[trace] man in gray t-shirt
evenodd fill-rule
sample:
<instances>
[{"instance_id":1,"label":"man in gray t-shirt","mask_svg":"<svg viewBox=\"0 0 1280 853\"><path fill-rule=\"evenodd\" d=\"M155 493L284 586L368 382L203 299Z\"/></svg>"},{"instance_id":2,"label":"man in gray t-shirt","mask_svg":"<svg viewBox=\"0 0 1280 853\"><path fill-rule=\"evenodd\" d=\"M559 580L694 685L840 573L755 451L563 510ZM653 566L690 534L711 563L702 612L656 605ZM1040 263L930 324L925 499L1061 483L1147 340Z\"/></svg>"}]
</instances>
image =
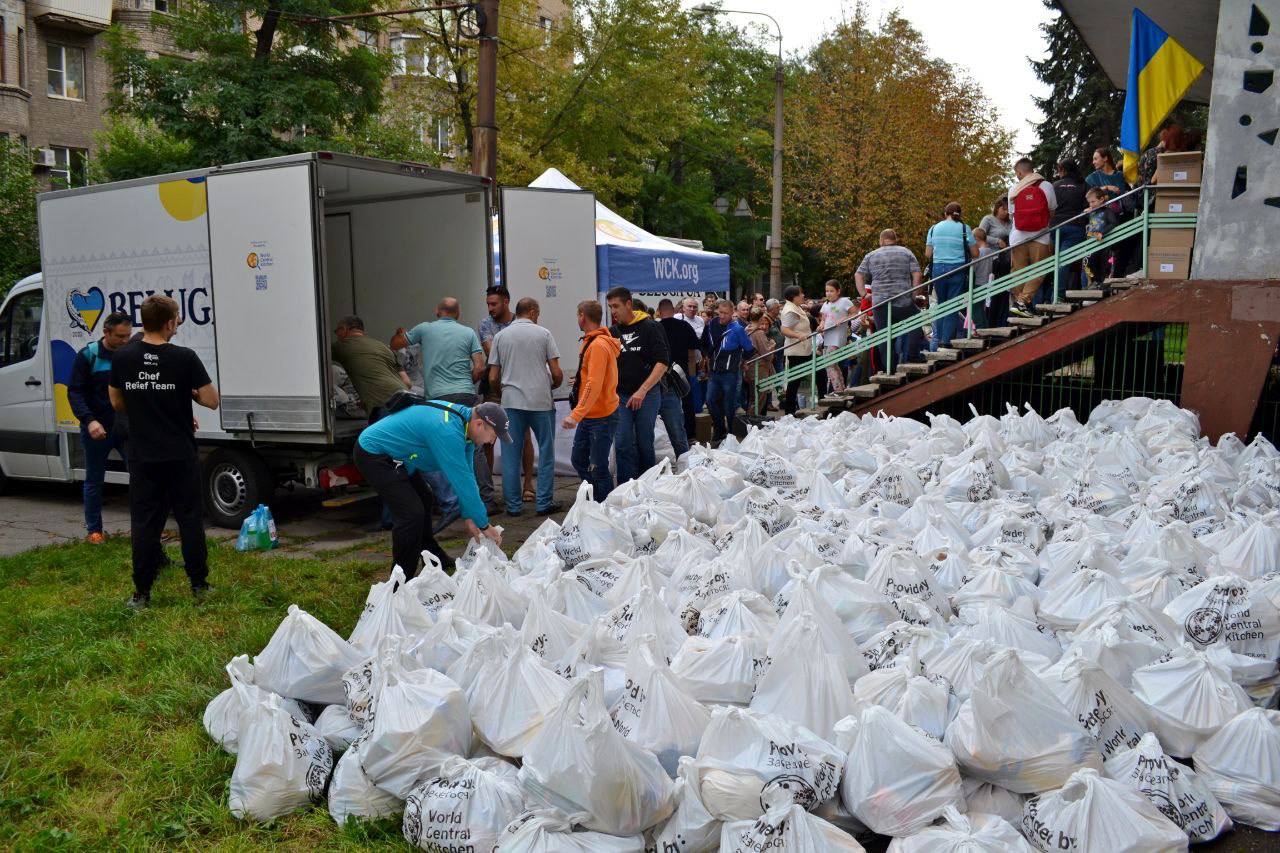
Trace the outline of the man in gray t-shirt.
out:
<instances>
[{"instance_id":1,"label":"man in gray t-shirt","mask_svg":"<svg viewBox=\"0 0 1280 853\"><path fill-rule=\"evenodd\" d=\"M549 515L563 508L553 500L554 476L554 437L555 421L552 391L563 382L558 349L551 333L537 324L540 307L535 299L526 296L517 302L514 321L494 336L488 357L490 389L501 388L501 402L508 415L511 442L502 446L503 493L508 514L518 517L523 509L521 489L522 475L522 453L527 430L532 430L537 443L537 472L536 509L539 515Z\"/></svg>"},{"instance_id":2,"label":"man in gray t-shirt","mask_svg":"<svg viewBox=\"0 0 1280 853\"><path fill-rule=\"evenodd\" d=\"M880 233L880 247L865 255L855 274L855 284L860 295L865 295L871 288L873 312L877 330L888 326L890 304L893 312L892 319L895 327L919 312L914 298L923 294L923 290L913 290L922 283L922 272L917 260L910 250L898 244L898 236L894 230L886 229ZM895 369L901 363L914 360L919 353L923 337L918 323L913 323L908 332L895 334L892 344L892 365ZM888 346L880 352L881 370L888 365L890 352Z\"/></svg>"}]
</instances>

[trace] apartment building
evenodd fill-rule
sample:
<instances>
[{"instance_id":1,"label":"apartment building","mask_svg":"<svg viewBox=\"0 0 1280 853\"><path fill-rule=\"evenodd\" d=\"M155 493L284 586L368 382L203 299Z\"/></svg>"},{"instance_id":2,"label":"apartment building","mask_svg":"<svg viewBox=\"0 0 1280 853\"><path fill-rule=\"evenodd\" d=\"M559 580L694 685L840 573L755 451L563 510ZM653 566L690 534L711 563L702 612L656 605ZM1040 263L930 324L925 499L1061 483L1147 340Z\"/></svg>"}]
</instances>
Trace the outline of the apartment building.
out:
<instances>
[{"instance_id":1,"label":"apartment building","mask_svg":"<svg viewBox=\"0 0 1280 853\"><path fill-rule=\"evenodd\" d=\"M59 180L73 186L85 184L85 168L94 147L94 135L101 127L111 85L110 73L103 56L102 34L113 22L137 29L142 44L151 50L164 50L163 31L152 32L150 24L154 12L173 13L177 0L0 0L0 136L20 141L32 150L33 162L38 174L47 180Z\"/></svg>"},{"instance_id":2,"label":"apartment building","mask_svg":"<svg viewBox=\"0 0 1280 853\"><path fill-rule=\"evenodd\" d=\"M77 186L86 183L86 164L94 152L94 134L102 128L112 82L103 54L102 34L113 22L136 30L142 48L159 54L171 50L162 27L152 28L153 13L178 14L181 0L0 0L0 137L19 141L31 150L35 170L43 180ZM413 33L400 30L393 22L384 33L363 35L366 43L392 52L397 62L392 87L412 85L412 78L437 73L428 52L415 47ZM451 157L452 128L447 119L437 119L423 129L425 140ZM538 25L550 27L569 12L565 0L539 0Z\"/></svg>"}]
</instances>

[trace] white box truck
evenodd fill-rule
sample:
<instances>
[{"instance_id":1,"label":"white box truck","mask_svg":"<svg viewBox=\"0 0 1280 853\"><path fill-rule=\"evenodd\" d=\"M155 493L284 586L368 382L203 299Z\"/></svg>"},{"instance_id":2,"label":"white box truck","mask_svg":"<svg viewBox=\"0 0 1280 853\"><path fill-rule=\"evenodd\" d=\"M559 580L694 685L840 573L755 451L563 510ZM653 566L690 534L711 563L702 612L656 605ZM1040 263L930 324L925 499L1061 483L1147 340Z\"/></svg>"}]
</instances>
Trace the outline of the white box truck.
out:
<instances>
[{"instance_id":1,"label":"white box truck","mask_svg":"<svg viewBox=\"0 0 1280 853\"><path fill-rule=\"evenodd\" d=\"M258 503L268 501L277 485L288 482L324 489L354 481L349 449L366 421L339 415L330 367L330 339L337 319L356 312L370 335L388 341L396 328L434 319L435 305L447 294L462 299L462 322L475 325L484 314L484 290L493 280L491 181L480 177L404 163L317 152L43 194L38 200L42 272L15 284L0 307L0 488L7 479L71 481L84 478L79 428L66 397L75 352L101 335L101 319L114 310L131 313L137 327L142 299L163 291L179 302L184 321L174 341L197 351L223 397L217 413L197 409L207 515L214 524L235 528ZM591 193L568 193L542 199L541 211L524 204L531 228L545 230L545 211L565 225L538 248L544 256L589 259L591 268L541 294L561 304L596 296ZM574 368L577 351L574 339L560 340L568 373ZM128 482L124 464L113 459L108 482ZM504 266L530 267L537 259L504 255Z\"/></svg>"}]
</instances>

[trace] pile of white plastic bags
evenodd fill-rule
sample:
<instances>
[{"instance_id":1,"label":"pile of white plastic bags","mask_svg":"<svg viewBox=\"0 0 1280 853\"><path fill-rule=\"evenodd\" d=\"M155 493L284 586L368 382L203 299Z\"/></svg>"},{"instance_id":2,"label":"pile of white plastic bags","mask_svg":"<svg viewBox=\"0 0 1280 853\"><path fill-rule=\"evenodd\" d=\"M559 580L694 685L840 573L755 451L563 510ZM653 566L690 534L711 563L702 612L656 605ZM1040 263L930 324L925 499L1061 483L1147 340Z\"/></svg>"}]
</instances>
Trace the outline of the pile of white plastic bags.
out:
<instances>
[{"instance_id":1,"label":"pile of white plastic bags","mask_svg":"<svg viewBox=\"0 0 1280 853\"><path fill-rule=\"evenodd\" d=\"M714 449L696 445L674 467L666 461L597 503L586 484L561 525L549 519L511 555L473 542L451 577L433 559L410 581L400 569L371 588L355 628L346 640L294 605L261 653L229 662L230 687L208 705L204 727L236 759L228 801L235 816L263 821L323 801L336 821L402 815L405 839L430 851L727 851L859 851L869 835L890 836L890 851L1170 851L1213 839L1239 823L1280 831L1280 453L1267 440L1201 439L1197 417L1167 402L1138 398L1101 404L1082 425L1070 411L916 420L874 416L778 421Z\"/></svg>"}]
</instances>

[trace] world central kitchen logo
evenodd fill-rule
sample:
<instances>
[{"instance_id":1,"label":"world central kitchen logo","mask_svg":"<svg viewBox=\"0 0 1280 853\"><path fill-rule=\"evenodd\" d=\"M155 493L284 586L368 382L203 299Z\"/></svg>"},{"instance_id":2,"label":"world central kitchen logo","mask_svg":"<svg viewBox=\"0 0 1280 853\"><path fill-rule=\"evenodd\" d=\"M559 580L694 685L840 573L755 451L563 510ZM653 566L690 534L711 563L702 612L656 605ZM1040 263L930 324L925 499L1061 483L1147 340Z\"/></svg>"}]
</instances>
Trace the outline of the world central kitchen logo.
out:
<instances>
[{"instance_id":1,"label":"world central kitchen logo","mask_svg":"<svg viewBox=\"0 0 1280 853\"><path fill-rule=\"evenodd\" d=\"M658 257L652 259L655 279L661 280L690 282L696 285L699 280L699 269L698 264L680 260L676 257Z\"/></svg>"}]
</instances>

